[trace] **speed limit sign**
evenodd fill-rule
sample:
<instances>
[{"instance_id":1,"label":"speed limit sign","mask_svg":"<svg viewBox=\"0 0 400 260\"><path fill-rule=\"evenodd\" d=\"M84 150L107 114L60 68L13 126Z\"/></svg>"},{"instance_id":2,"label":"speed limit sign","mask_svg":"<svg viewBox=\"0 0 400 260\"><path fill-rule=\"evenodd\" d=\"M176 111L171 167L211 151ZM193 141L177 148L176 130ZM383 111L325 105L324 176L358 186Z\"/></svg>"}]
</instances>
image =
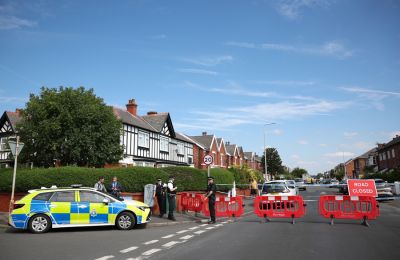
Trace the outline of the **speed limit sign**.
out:
<instances>
[{"instance_id":1,"label":"speed limit sign","mask_svg":"<svg viewBox=\"0 0 400 260\"><path fill-rule=\"evenodd\" d=\"M210 165L213 164L213 160L214 160L212 156L210 155L206 155L205 157L204 155L203 161L206 165Z\"/></svg>"}]
</instances>

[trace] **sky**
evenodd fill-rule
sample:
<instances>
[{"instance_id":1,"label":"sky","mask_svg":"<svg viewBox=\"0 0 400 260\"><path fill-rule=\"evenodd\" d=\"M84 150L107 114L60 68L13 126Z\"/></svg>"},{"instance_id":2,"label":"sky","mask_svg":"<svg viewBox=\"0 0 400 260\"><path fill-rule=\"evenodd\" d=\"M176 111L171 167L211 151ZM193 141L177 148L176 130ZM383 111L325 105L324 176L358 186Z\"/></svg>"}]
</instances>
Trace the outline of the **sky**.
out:
<instances>
[{"instance_id":1,"label":"sky","mask_svg":"<svg viewBox=\"0 0 400 260\"><path fill-rule=\"evenodd\" d=\"M0 0L0 111L24 107L31 93L38 94L42 86L51 87L67 86L92 88L109 105L124 107L130 98L136 99L139 114L144 115L149 111L170 112L176 131L191 135L201 135L203 130L243 147L245 151L252 151L262 155L264 145L278 149L284 164L291 168L302 167L314 174L328 170L345 160L356 157L374 147L377 142L387 142L400 132L400 0L306 0L166 1L139 0L125 1L14 1Z\"/></svg>"}]
</instances>

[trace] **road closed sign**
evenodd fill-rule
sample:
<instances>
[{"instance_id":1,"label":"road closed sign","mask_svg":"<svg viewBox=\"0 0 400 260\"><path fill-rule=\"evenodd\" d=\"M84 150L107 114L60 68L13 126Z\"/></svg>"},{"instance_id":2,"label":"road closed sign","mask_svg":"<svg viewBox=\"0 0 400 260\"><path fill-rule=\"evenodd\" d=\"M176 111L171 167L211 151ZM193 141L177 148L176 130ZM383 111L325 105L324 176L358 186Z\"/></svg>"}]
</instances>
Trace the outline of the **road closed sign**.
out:
<instances>
[{"instance_id":1,"label":"road closed sign","mask_svg":"<svg viewBox=\"0 0 400 260\"><path fill-rule=\"evenodd\" d=\"M352 196L370 196L377 197L377 192L375 184L375 181L371 179L362 180L358 179L347 179L349 195Z\"/></svg>"}]
</instances>

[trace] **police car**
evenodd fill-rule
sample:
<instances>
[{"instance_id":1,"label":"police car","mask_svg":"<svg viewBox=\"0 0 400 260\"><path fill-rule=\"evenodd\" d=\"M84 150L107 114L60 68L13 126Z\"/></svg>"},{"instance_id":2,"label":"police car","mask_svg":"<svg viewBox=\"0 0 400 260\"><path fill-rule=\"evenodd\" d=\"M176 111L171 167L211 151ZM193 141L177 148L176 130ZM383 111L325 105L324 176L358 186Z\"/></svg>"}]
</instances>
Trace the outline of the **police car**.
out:
<instances>
[{"instance_id":1,"label":"police car","mask_svg":"<svg viewBox=\"0 0 400 260\"><path fill-rule=\"evenodd\" d=\"M15 203L12 211L9 217L9 225L18 229L27 229L34 233L44 233L48 231L52 228L73 227L102 226L110 226L115 225L118 229L125 230L131 230L135 225L148 223L149 219L150 208L144 203L137 201L121 201L107 194L98 191L92 188L84 188L76 185L69 188L58 188L54 186L51 188L45 188L34 190L30 190L28 195Z\"/></svg>"}]
</instances>

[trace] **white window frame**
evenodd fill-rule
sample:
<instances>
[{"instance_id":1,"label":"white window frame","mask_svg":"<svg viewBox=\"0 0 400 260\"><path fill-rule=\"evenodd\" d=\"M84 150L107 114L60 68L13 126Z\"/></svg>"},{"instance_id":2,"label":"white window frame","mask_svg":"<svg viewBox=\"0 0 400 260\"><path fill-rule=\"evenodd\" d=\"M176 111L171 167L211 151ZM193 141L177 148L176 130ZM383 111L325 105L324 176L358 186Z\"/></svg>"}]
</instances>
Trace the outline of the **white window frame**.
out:
<instances>
[{"instance_id":1,"label":"white window frame","mask_svg":"<svg viewBox=\"0 0 400 260\"><path fill-rule=\"evenodd\" d=\"M9 151L10 149L9 150L8 145L7 143L8 139L7 137L4 137L0 138L0 151Z\"/></svg>"},{"instance_id":2,"label":"white window frame","mask_svg":"<svg viewBox=\"0 0 400 260\"><path fill-rule=\"evenodd\" d=\"M169 138L162 136L160 138L160 151L167 152L169 152Z\"/></svg>"},{"instance_id":3,"label":"white window frame","mask_svg":"<svg viewBox=\"0 0 400 260\"><path fill-rule=\"evenodd\" d=\"M382 156L382 160L386 160L386 152L383 152Z\"/></svg>"},{"instance_id":4,"label":"white window frame","mask_svg":"<svg viewBox=\"0 0 400 260\"><path fill-rule=\"evenodd\" d=\"M392 152L392 158L395 158L395 149L393 147Z\"/></svg>"},{"instance_id":5,"label":"white window frame","mask_svg":"<svg viewBox=\"0 0 400 260\"><path fill-rule=\"evenodd\" d=\"M391 154L389 150L387 152L387 158L390 159L391 158Z\"/></svg>"},{"instance_id":6,"label":"white window frame","mask_svg":"<svg viewBox=\"0 0 400 260\"><path fill-rule=\"evenodd\" d=\"M150 141L149 133L147 133L143 131L139 131L138 136L138 146L146 148L149 148L149 139Z\"/></svg>"},{"instance_id":7,"label":"white window frame","mask_svg":"<svg viewBox=\"0 0 400 260\"><path fill-rule=\"evenodd\" d=\"M177 146L178 154L183 155L184 155L184 152L185 148L183 143L179 142L178 141Z\"/></svg>"}]
</instances>

